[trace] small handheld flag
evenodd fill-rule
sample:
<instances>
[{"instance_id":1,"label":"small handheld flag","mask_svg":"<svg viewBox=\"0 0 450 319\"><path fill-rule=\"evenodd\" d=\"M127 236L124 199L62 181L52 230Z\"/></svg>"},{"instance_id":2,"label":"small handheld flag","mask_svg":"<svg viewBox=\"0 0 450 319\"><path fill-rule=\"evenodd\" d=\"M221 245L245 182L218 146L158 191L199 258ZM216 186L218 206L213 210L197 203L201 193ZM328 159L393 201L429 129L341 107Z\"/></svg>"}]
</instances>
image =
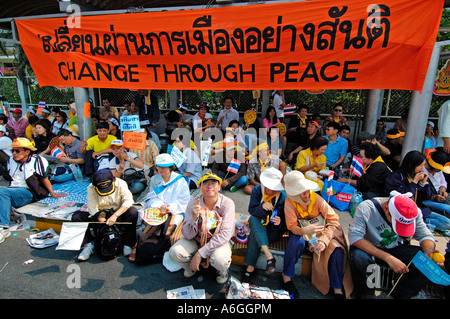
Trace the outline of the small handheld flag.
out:
<instances>
[{"instance_id":1,"label":"small handheld flag","mask_svg":"<svg viewBox=\"0 0 450 319\"><path fill-rule=\"evenodd\" d=\"M350 168L350 172L356 176L359 177L361 177L363 173L364 167L364 165L362 159L356 156L353 156L353 159Z\"/></svg>"},{"instance_id":2,"label":"small handheld flag","mask_svg":"<svg viewBox=\"0 0 450 319\"><path fill-rule=\"evenodd\" d=\"M294 114L295 106L296 105L286 105L283 110L284 111L284 115L292 115Z\"/></svg>"},{"instance_id":3,"label":"small handheld flag","mask_svg":"<svg viewBox=\"0 0 450 319\"><path fill-rule=\"evenodd\" d=\"M332 171L328 176L329 187L327 189L327 194L328 196L332 196L333 195L332 184L330 182L333 180L334 176L334 171Z\"/></svg>"},{"instance_id":4,"label":"small handheld flag","mask_svg":"<svg viewBox=\"0 0 450 319\"><path fill-rule=\"evenodd\" d=\"M51 150L51 156L58 158L66 156L65 152L59 147L57 146L55 147Z\"/></svg>"},{"instance_id":5,"label":"small handheld flag","mask_svg":"<svg viewBox=\"0 0 450 319\"><path fill-rule=\"evenodd\" d=\"M233 159L229 165L227 169L228 172L237 173L240 167L241 163L239 160L235 159Z\"/></svg>"}]
</instances>

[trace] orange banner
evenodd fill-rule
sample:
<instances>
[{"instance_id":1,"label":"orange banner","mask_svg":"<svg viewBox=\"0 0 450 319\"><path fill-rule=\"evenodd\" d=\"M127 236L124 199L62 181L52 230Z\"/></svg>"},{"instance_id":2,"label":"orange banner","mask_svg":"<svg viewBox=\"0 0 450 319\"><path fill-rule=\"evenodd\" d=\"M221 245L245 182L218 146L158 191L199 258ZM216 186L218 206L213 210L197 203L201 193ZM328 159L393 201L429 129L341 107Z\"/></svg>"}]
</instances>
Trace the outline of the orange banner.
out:
<instances>
[{"instance_id":1,"label":"orange banner","mask_svg":"<svg viewBox=\"0 0 450 319\"><path fill-rule=\"evenodd\" d=\"M60 86L137 89L236 90L311 89L400 89L421 91L439 26L444 0L386 0L377 5L371 0L350 0L342 1L317 0L311 1L239 6L204 9L61 18L16 20L21 43L41 86Z\"/></svg>"}]
</instances>

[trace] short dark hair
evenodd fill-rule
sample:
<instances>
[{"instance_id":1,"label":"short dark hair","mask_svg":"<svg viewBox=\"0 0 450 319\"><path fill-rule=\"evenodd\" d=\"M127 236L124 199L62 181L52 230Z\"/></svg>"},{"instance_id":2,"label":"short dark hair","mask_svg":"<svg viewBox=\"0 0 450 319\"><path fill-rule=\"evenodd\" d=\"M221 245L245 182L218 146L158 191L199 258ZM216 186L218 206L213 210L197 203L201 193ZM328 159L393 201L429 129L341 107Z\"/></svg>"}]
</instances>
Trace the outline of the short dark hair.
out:
<instances>
[{"instance_id":1,"label":"short dark hair","mask_svg":"<svg viewBox=\"0 0 450 319\"><path fill-rule=\"evenodd\" d=\"M233 98L229 96L227 96L223 99L223 103L224 102L229 99L230 99L232 103L234 102Z\"/></svg>"},{"instance_id":2,"label":"short dark hair","mask_svg":"<svg viewBox=\"0 0 450 319\"><path fill-rule=\"evenodd\" d=\"M365 152L365 157L371 159L375 160L377 158L381 155L381 151L379 147L377 145L370 143L364 143L360 145L360 150L364 150Z\"/></svg>"},{"instance_id":3,"label":"short dark hair","mask_svg":"<svg viewBox=\"0 0 450 319\"><path fill-rule=\"evenodd\" d=\"M316 139L315 139L311 146L310 147L311 151L314 150L316 150L325 145L328 145L328 140L324 137L320 137Z\"/></svg>"},{"instance_id":4,"label":"short dark hair","mask_svg":"<svg viewBox=\"0 0 450 319\"><path fill-rule=\"evenodd\" d=\"M340 132L344 130L346 130L351 131L350 127L347 125L341 125L339 129L339 133Z\"/></svg>"},{"instance_id":5,"label":"short dark hair","mask_svg":"<svg viewBox=\"0 0 450 319\"><path fill-rule=\"evenodd\" d=\"M306 109L308 113L309 111L309 106L305 104L300 104L297 109L298 109L299 112L301 109Z\"/></svg>"},{"instance_id":6,"label":"short dark hair","mask_svg":"<svg viewBox=\"0 0 450 319\"><path fill-rule=\"evenodd\" d=\"M340 128L340 124L334 121L332 121L328 123L327 122L326 127L331 127L337 130L341 129Z\"/></svg>"},{"instance_id":7,"label":"short dark hair","mask_svg":"<svg viewBox=\"0 0 450 319\"><path fill-rule=\"evenodd\" d=\"M66 136L73 135L71 131L66 129L60 129L57 135L58 137L62 136Z\"/></svg>"},{"instance_id":8,"label":"short dark hair","mask_svg":"<svg viewBox=\"0 0 450 319\"><path fill-rule=\"evenodd\" d=\"M101 121L97 124L96 129L96 130L99 129L109 129L109 124L105 121Z\"/></svg>"}]
</instances>

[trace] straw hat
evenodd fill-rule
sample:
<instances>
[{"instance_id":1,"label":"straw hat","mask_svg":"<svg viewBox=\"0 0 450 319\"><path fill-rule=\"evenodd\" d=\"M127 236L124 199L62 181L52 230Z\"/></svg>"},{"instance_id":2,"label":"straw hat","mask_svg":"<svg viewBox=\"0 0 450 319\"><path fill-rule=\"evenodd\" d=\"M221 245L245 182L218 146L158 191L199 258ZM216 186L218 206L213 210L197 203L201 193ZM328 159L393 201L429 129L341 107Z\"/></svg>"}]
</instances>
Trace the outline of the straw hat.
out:
<instances>
[{"instance_id":1,"label":"straw hat","mask_svg":"<svg viewBox=\"0 0 450 319\"><path fill-rule=\"evenodd\" d=\"M284 176L285 188L286 194L291 197L299 195L308 190L314 190L318 189L318 184L305 178L302 172L295 170L288 173Z\"/></svg>"},{"instance_id":2,"label":"straw hat","mask_svg":"<svg viewBox=\"0 0 450 319\"><path fill-rule=\"evenodd\" d=\"M281 181L283 177L282 172L277 169L273 167L271 167L267 169L260 175L260 180L262 185L267 188L274 191L280 191L284 190L284 188L281 182Z\"/></svg>"},{"instance_id":3,"label":"straw hat","mask_svg":"<svg viewBox=\"0 0 450 319\"><path fill-rule=\"evenodd\" d=\"M34 151L38 150L34 147L34 142L32 142L26 138L19 137L19 138L14 139L12 145L8 145L8 147L17 148L24 148L32 150L30 151Z\"/></svg>"}]
</instances>

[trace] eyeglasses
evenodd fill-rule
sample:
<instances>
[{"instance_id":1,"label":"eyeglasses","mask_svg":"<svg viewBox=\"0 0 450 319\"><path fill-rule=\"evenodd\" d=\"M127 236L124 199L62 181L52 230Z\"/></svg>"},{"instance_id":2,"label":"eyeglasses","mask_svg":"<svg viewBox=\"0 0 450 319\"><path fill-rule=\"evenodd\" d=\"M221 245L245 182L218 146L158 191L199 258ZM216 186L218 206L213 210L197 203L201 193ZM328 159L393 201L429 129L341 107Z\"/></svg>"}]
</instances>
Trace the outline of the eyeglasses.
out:
<instances>
[{"instance_id":1,"label":"eyeglasses","mask_svg":"<svg viewBox=\"0 0 450 319\"><path fill-rule=\"evenodd\" d=\"M333 111L338 112L343 112L343 109L336 109Z\"/></svg>"}]
</instances>

